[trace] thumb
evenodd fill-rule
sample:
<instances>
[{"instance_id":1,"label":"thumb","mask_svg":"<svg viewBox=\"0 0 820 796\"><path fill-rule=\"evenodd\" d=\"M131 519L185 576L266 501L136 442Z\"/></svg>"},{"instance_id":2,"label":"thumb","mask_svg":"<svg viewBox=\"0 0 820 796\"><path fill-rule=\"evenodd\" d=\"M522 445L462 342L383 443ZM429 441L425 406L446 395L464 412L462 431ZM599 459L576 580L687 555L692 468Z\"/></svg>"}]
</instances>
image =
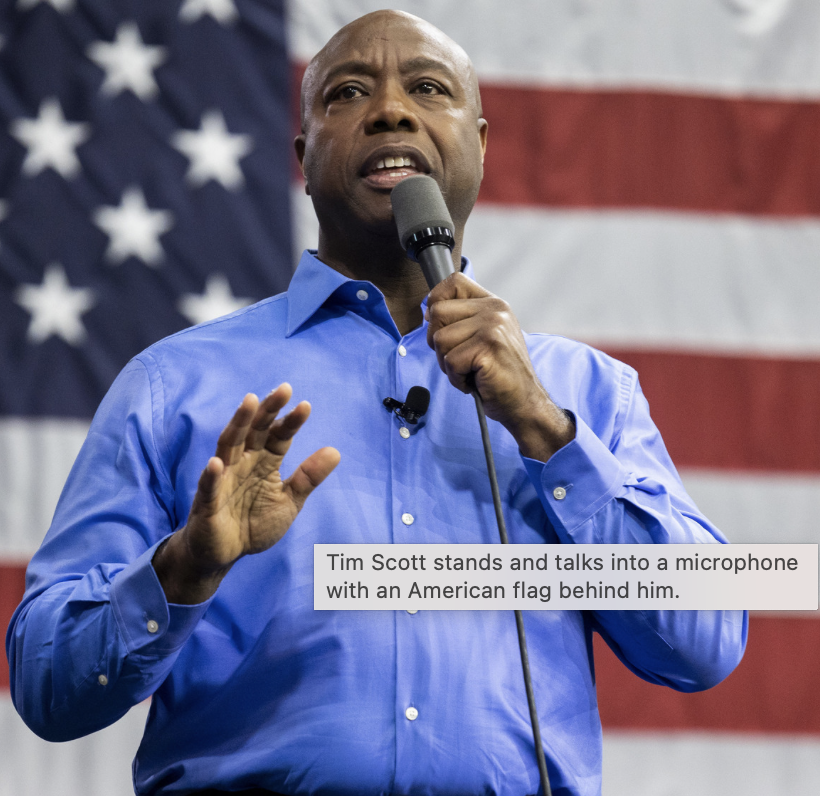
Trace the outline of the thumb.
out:
<instances>
[{"instance_id":1,"label":"thumb","mask_svg":"<svg viewBox=\"0 0 820 796\"><path fill-rule=\"evenodd\" d=\"M301 463L294 473L287 479L286 484L290 491L299 511L302 507L305 501L315 488L330 474L340 461L341 455L337 449L330 447L325 447L315 452Z\"/></svg>"}]
</instances>

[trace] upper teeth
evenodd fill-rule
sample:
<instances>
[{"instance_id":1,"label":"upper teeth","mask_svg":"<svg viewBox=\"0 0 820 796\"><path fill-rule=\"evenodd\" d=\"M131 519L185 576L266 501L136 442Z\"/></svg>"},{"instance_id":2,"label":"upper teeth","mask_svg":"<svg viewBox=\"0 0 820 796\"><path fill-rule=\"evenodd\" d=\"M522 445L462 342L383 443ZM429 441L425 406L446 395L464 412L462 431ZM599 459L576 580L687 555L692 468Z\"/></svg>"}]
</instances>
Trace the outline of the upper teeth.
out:
<instances>
[{"instance_id":1,"label":"upper teeth","mask_svg":"<svg viewBox=\"0 0 820 796\"><path fill-rule=\"evenodd\" d=\"M410 157L404 156L399 156L397 157L387 157L382 160L379 160L376 165L376 169L401 167L406 166L416 168L414 161Z\"/></svg>"}]
</instances>

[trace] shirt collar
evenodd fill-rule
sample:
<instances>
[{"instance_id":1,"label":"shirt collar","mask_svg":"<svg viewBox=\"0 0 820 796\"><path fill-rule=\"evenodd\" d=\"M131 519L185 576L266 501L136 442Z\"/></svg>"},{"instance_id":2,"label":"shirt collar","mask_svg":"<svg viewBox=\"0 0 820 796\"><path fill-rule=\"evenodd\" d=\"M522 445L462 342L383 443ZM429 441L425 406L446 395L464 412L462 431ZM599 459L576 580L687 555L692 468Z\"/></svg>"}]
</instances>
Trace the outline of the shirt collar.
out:
<instances>
[{"instance_id":1,"label":"shirt collar","mask_svg":"<svg viewBox=\"0 0 820 796\"><path fill-rule=\"evenodd\" d=\"M287 292L288 300L288 312L286 336L289 337L294 333L344 284L352 281L318 259L316 250L307 249L303 252ZM472 266L468 258L462 257L462 273L474 279ZM422 305L426 306L426 295Z\"/></svg>"}]
</instances>

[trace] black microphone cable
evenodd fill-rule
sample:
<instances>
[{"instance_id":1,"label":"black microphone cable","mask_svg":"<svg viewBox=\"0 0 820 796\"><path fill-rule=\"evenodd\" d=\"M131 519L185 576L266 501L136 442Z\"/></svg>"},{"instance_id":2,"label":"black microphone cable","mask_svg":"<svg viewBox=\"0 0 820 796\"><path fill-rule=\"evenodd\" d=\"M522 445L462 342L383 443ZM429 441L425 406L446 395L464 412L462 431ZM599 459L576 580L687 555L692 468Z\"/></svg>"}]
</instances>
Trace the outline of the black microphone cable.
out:
<instances>
[{"instance_id":1,"label":"black microphone cable","mask_svg":"<svg viewBox=\"0 0 820 796\"><path fill-rule=\"evenodd\" d=\"M454 271L451 255L454 246L453 223L437 183L429 176L413 176L400 181L391 192L391 200L402 246L411 258L420 264L430 290ZM514 610L524 680L540 779L542 796L552 796L532 683L523 617L519 609ZM502 544L509 544L483 401L476 388L471 393L475 401L499 534Z\"/></svg>"}]
</instances>

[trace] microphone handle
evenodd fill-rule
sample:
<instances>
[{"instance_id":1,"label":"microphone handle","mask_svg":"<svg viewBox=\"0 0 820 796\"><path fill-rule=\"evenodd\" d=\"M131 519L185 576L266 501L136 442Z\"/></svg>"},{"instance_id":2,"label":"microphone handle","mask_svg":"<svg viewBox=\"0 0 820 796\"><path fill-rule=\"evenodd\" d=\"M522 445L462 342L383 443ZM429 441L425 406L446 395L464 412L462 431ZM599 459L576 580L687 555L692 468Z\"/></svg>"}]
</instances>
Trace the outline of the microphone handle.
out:
<instances>
[{"instance_id":1,"label":"microphone handle","mask_svg":"<svg viewBox=\"0 0 820 796\"><path fill-rule=\"evenodd\" d=\"M446 244L432 244L418 252L417 259L421 267L428 286L431 290L455 271L452 259L451 251Z\"/></svg>"}]
</instances>

